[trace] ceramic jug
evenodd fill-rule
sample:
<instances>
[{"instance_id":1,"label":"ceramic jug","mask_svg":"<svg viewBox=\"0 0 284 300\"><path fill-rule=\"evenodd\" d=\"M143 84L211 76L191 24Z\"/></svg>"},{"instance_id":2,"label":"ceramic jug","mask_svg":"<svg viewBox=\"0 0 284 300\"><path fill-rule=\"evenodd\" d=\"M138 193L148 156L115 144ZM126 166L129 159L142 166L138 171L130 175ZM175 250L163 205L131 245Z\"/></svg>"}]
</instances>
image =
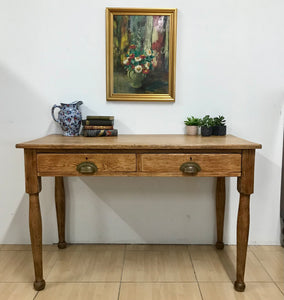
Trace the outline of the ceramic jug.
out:
<instances>
[{"instance_id":1,"label":"ceramic jug","mask_svg":"<svg viewBox=\"0 0 284 300\"><path fill-rule=\"evenodd\" d=\"M69 104L61 103L60 105L56 105L56 103L52 108L51 113L54 120L59 123L63 131L63 135L66 136L78 136L80 131L80 127L82 119L82 116L79 107L84 102L80 101L76 101ZM56 119L54 115L54 110L57 108L61 109L58 113L58 119Z\"/></svg>"}]
</instances>

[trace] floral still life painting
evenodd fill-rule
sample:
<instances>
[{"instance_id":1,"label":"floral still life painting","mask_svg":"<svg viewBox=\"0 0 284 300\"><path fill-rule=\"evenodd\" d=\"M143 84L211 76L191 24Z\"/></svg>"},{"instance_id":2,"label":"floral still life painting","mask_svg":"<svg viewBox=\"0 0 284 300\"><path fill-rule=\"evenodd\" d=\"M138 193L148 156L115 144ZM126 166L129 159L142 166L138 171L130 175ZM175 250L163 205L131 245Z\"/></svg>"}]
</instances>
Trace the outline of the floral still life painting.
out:
<instances>
[{"instance_id":1,"label":"floral still life painting","mask_svg":"<svg viewBox=\"0 0 284 300\"><path fill-rule=\"evenodd\" d=\"M176 9L137 9L107 8L106 14L107 20L107 100L158 101L174 101L175 91L175 67L176 29Z\"/></svg>"}]
</instances>

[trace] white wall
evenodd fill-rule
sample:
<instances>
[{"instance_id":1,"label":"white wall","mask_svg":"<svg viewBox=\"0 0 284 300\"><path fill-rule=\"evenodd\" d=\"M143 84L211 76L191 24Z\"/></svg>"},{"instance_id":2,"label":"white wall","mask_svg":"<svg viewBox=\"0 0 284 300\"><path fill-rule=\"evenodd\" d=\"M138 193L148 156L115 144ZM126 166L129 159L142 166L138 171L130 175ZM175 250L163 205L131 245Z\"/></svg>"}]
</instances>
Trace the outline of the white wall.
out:
<instances>
[{"instance_id":1,"label":"white wall","mask_svg":"<svg viewBox=\"0 0 284 300\"><path fill-rule=\"evenodd\" d=\"M119 134L175 133L180 134L184 132L183 121L187 115L224 114L228 120L228 132L263 144L263 149L256 152L255 194L251 198L251 221L250 244L279 244L280 228L279 213L283 115L282 107L284 94L284 2L280 0L136 0L99 0L25 0L0 0L0 154L0 243L29 243L28 224L28 198L24 191L23 151L14 148L16 143L40 137L49 133L58 132L57 124L51 120L50 109L54 103L84 100L82 108L84 116L88 113L115 115ZM214 191L215 185L213 178L67 178L67 239L72 242L191 243L213 243L215 239ZM178 7L178 18L176 103L105 102L105 7ZM41 201L43 216L43 238L45 243L54 243L57 239L52 178L43 178ZM235 229L238 200L236 189L236 179L228 179L225 231L225 243L235 243Z\"/></svg>"}]
</instances>

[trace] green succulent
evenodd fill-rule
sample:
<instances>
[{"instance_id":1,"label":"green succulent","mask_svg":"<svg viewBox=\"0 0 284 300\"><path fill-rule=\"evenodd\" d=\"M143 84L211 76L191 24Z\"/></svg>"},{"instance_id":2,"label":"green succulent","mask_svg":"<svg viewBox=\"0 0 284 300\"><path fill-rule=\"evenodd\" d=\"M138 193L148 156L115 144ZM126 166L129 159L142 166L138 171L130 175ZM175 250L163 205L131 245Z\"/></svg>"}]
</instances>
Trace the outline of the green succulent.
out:
<instances>
[{"instance_id":1,"label":"green succulent","mask_svg":"<svg viewBox=\"0 0 284 300\"><path fill-rule=\"evenodd\" d=\"M210 117L210 115L206 115L206 117L205 115L201 121L201 126L210 127L214 125L214 122L213 118Z\"/></svg>"},{"instance_id":2,"label":"green succulent","mask_svg":"<svg viewBox=\"0 0 284 300\"><path fill-rule=\"evenodd\" d=\"M219 116L214 118L214 125L217 126L224 126L226 125L226 121L224 117L225 116L220 116L219 114Z\"/></svg>"},{"instance_id":3,"label":"green succulent","mask_svg":"<svg viewBox=\"0 0 284 300\"><path fill-rule=\"evenodd\" d=\"M201 120L198 118L196 118L193 116L189 117L188 116L187 120L184 121L185 125L190 126L200 126Z\"/></svg>"}]
</instances>

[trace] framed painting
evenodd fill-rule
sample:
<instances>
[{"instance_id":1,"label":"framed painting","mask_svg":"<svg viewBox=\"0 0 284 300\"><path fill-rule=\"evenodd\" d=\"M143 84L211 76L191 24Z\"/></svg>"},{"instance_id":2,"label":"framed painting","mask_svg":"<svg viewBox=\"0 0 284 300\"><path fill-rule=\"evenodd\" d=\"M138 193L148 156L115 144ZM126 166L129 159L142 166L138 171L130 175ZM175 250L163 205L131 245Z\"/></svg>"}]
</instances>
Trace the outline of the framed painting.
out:
<instances>
[{"instance_id":1,"label":"framed painting","mask_svg":"<svg viewBox=\"0 0 284 300\"><path fill-rule=\"evenodd\" d=\"M176 39L177 9L128 8L106 8L106 90L107 100L128 101L175 101L175 73L176 51Z\"/></svg>"}]
</instances>

